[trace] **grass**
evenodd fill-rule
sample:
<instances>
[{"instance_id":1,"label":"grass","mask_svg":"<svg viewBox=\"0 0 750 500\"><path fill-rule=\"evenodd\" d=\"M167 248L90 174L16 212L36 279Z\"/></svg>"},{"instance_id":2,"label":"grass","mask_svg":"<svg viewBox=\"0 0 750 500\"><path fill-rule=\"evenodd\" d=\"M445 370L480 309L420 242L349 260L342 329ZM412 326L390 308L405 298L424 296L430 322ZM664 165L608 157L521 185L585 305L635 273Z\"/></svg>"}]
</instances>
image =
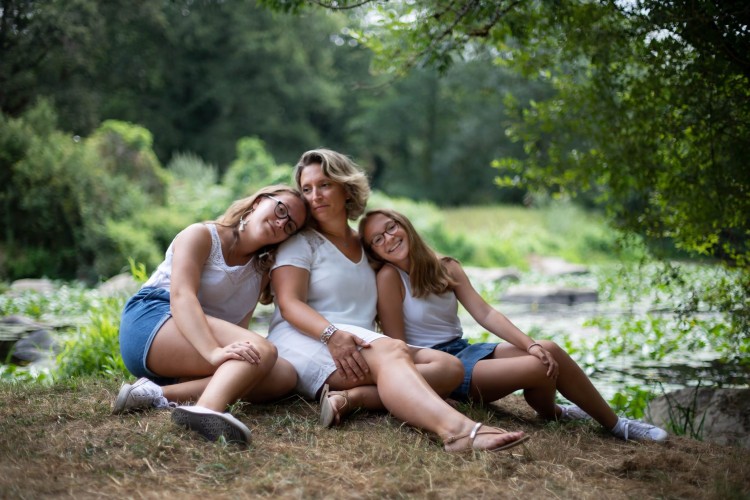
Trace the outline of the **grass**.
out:
<instances>
[{"instance_id":1,"label":"grass","mask_svg":"<svg viewBox=\"0 0 750 500\"><path fill-rule=\"evenodd\" d=\"M673 436L665 444L624 442L611 437L594 424L565 425L540 423L521 399L511 396L484 408L468 406L461 409L473 418L511 429L522 429L533 436L526 446L501 453L448 454L428 436L381 413L355 413L338 429L321 429L316 426L317 404L294 397L273 405L236 405L236 415L253 429L253 443L249 448L207 442L171 423L167 410L111 416L109 408L121 381L94 377L75 377L49 385L0 383L0 490L4 498L210 497L215 498L271 497L292 498L682 498L747 498L750 493L750 452Z\"/></svg>"},{"instance_id":2,"label":"grass","mask_svg":"<svg viewBox=\"0 0 750 500\"><path fill-rule=\"evenodd\" d=\"M475 248L472 264L482 266L512 265L524 269L528 266L527 258L531 255L555 256L579 263L599 263L637 259L638 248L622 248L618 233L607 225L606 219L602 215L587 211L571 203L553 202L546 206L532 209L516 206L471 206L441 210L447 229L465 236L469 245Z\"/></svg>"}]
</instances>

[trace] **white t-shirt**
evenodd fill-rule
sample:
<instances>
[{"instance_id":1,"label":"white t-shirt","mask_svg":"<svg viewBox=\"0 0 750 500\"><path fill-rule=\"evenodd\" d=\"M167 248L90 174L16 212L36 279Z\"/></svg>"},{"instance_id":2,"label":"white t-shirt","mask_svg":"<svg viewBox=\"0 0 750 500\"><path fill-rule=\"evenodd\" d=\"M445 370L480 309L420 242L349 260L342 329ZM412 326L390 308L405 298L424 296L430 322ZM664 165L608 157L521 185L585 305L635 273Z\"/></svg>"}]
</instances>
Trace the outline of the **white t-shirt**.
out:
<instances>
[{"instance_id":1,"label":"white t-shirt","mask_svg":"<svg viewBox=\"0 0 750 500\"><path fill-rule=\"evenodd\" d=\"M387 337L373 331L376 312L377 292L375 273L369 265L363 249L359 262L352 262L329 241L315 230L306 229L284 242L278 250L274 267L292 266L310 271L307 295L307 304L340 329L353 334L368 342L373 342ZM277 305L270 324L268 339L276 345L279 356L290 362L298 373L297 391L305 397L314 398L329 376L336 371L336 366L327 347L316 338L301 333L283 318Z\"/></svg>"},{"instance_id":2,"label":"white t-shirt","mask_svg":"<svg viewBox=\"0 0 750 500\"><path fill-rule=\"evenodd\" d=\"M376 292L377 288L375 274L369 264L363 250L359 262L352 262L329 241L314 229L307 229L290 238L281 245L277 253L273 269L289 265L309 271L310 275L306 303L333 324L341 323L354 325L371 330L375 330L375 322L377 298ZM276 307L269 328L269 336L278 328L294 328L282 318L278 307Z\"/></svg>"},{"instance_id":3,"label":"white t-shirt","mask_svg":"<svg viewBox=\"0 0 750 500\"><path fill-rule=\"evenodd\" d=\"M215 224L206 224L212 239L212 245L210 253L202 270L200 284L198 292L198 299L205 314L237 324L257 305L261 290L262 275L254 267L254 258L242 266L228 266L223 257L220 239ZM170 290L174 241L168 248L164 260L142 287L152 287Z\"/></svg>"}]
</instances>

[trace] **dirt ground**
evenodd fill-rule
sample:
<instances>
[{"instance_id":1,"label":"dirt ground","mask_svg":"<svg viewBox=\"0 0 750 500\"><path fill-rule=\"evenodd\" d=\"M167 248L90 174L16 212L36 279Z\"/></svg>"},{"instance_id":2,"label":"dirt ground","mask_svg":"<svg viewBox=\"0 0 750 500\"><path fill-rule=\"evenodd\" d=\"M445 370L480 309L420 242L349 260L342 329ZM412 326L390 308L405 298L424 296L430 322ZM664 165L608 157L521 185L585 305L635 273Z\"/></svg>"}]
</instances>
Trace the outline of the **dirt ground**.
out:
<instances>
[{"instance_id":1,"label":"dirt ground","mask_svg":"<svg viewBox=\"0 0 750 500\"><path fill-rule=\"evenodd\" d=\"M498 453L447 454L436 440L384 414L358 412L336 429L317 428L318 404L293 397L273 405L238 405L234 413L253 430L253 444L245 448L232 444L207 442L171 423L169 411L155 411L119 416L110 415L110 406L121 380L77 379L51 386L0 384L0 498L133 498L186 497L239 498L262 497L301 498L560 498L590 499L651 498L750 499L750 451L720 446L672 435L666 443L625 442L614 438L595 424L561 424L540 422L520 398L512 396L490 406L462 408L470 417L509 429L522 429L533 437L525 446Z\"/></svg>"}]
</instances>

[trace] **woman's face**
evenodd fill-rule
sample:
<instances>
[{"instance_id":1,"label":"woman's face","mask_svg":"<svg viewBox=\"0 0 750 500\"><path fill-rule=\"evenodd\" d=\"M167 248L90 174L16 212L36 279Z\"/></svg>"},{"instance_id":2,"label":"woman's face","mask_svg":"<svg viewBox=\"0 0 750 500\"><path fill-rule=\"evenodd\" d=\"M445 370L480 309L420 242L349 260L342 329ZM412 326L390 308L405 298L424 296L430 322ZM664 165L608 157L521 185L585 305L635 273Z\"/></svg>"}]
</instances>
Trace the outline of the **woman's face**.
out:
<instances>
[{"instance_id":1,"label":"woman's face","mask_svg":"<svg viewBox=\"0 0 750 500\"><path fill-rule=\"evenodd\" d=\"M364 228L364 239L375 255L384 261L391 263L403 268L408 267L409 251L409 239L407 234L403 227L395 221L383 214L378 213L368 218Z\"/></svg>"},{"instance_id":2,"label":"woman's face","mask_svg":"<svg viewBox=\"0 0 750 500\"><path fill-rule=\"evenodd\" d=\"M312 217L319 222L330 221L342 217L346 219L346 209L347 193L343 185L335 182L325 175L320 164L312 164L304 167L300 175L300 190L310 205Z\"/></svg>"},{"instance_id":3,"label":"woman's face","mask_svg":"<svg viewBox=\"0 0 750 500\"><path fill-rule=\"evenodd\" d=\"M253 211L248 217L253 229L253 236L265 245L282 242L302 227L306 217L306 208L302 200L290 193L283 192L269 195L261 195L257 200Z\"/></svg>"}]
</instances>

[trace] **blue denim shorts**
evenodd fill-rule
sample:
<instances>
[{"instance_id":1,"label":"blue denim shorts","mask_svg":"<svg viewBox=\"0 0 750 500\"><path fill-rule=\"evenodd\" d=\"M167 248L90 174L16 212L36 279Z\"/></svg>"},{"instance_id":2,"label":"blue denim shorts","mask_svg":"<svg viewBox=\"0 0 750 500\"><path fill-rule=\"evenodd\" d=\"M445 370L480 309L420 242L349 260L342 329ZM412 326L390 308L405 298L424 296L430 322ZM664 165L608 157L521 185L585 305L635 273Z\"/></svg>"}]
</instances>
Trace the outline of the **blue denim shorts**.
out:
<instances>
[{"instance_id":1,"label":"blue denim shorts","mask_svg":"<svg viewBox=\"0 0 750 500\"><path fill-rule=\"evenodd\" d=\"M462 363L464 367L464 379L461 385L452 392L451 397L460 401L467 401L470 396L470 386L473 369L477 362L491 356L498 344L494 343L479 343L471 344L463 338L459 338L445 343L433 346L433 349L439 350L456 356Z\"/></svg>"},{"instance_id":2,"label":"blue denim shorts","mask_svg":"<svg viewBox=\"0 0 750 500\"><path fill-rule=\"evenodd\" d=\"M144 287L126 302L121 318L119 336L121 356L127 369L136 377L147 377L158 384L163 385L174 383L174 379L161 377L149 370L146 365L147 355L154 338L159 330L168 319L172 317L170 307L170 295L168 290L150 287Z\"/></svg>"}]
</instances>

